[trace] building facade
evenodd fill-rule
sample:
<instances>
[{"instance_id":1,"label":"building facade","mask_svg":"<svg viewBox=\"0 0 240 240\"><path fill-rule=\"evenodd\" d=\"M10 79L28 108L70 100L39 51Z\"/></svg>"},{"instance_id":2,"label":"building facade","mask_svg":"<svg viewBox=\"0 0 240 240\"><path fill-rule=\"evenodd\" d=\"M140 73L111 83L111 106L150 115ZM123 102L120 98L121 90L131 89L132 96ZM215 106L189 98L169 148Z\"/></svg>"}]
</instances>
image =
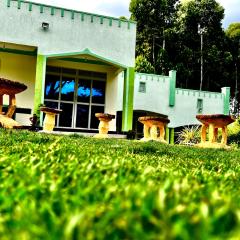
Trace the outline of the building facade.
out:
<instances>
[{"instance_id":1,"label":"building facade","mask_svg":"<svg viewBox=\"0 0 240 240\"><path fill-rule=\"evenodd\" d=\"M33 113L37 113L41 104L64 110L56 120L56 126L60 129L90 130L97 129L98 122L94 115L98 112L105 112L116 115L121 112L120 130L124 132L131 130L133 123L133 111L150 111L168 115L171 122L170 128L197 123L195 117L197 113L229 113L229 88L223 88L221 93L203 92L176 88L176 71L170 71L169 76L159 76L134 72L135 60L136 30L136 22L125 20L110 17L24 1L8 0L1 0L0 5L0 34L0 76L9 79L19 81L28 86L27 90L17 95L17 105L16 120L25 125L30 125L29 118ZM117 131L117 123L116 119L110 123L110 131ZM3 99L6 104L7 99Z\"/></svg>"}]
</instances>

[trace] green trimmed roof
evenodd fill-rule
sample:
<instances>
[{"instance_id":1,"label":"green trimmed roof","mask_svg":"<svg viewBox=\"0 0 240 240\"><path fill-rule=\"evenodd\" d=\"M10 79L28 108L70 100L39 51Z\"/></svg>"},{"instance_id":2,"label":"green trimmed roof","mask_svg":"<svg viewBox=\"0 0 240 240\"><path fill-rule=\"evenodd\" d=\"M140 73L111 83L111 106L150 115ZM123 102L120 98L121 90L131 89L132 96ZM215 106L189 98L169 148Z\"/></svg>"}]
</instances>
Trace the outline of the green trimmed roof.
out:
<instances>
[{"instance_id":1,"label":"green trimmed roof","mask_svg":"<svg viewBox=\"0 0 240 240\"><path fill-rule=\"evenodd\" d=\"M110 59L108 59L94 53L87 48L80 52L74 52L64 53L50 54L45 56L48 58L57 58L60 60L69 60L75 61L73 60L80 62L85 62L80 59L68 58L70 57L85 55L90 56L98 60L96 61L93 60L92 63L97 64L103 65L114 66L118 68L122 68L125 69L128 67L124 65ZM88 62L89 64L89 61L85 61ZM91 60L90 61L91 63Z\"/></svg>"}]
</instances>

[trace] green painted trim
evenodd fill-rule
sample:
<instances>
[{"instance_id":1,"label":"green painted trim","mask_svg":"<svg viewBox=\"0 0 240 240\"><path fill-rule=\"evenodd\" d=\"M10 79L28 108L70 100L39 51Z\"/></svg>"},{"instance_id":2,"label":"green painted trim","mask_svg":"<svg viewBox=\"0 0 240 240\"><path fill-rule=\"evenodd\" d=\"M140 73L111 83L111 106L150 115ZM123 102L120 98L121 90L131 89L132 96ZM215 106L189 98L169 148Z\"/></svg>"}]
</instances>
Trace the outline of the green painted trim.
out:
<instances>
[{"instance_id":1,"label":"green painted trim","mask_svg":"<svg viewBox=\"0 0 240 240\"><path fill-rule=\"evenodd\" d=\"M61 17L64 17L64 9L61 9Z\"/></svg>"},{"instance_id":2,"label":"green painted trim","mask_svg":"<svg viewBox=\"0 0 240 240\"><path fill-rule=\"evenodd\" d=\"M17 3L17 8L20 9L21 9L21 0L18 0Z\"/></svg>"},{"instance_id":3,"label":"green painted trim","mask_svg":"<svg viewBox=\"0 0 240 240\"><path fill-rule=\"evenodd\" d=\"M14 49L4 48L0 48L0 52L3 52L17 54L24 55L33 56L37 56L37 50L33 51L29 51Z\"/></svg>"},{"instance_id":4,"label":"green painted trim","mask_svg":"<svg viewBox=\"0 0 240 240\"><path fill-rule=\"evenodd\" d=\"M170 144L174 144L174 137L175 133L173 132L175 132L174 128L171 128L170 131Z\"/></svg>"},{"instance_id":5,"label":"green painted trim","mask_svg":"<svg viewBox=\"0 0 240 240\"><path fill-rule=\"evenodd\" d=\"M176 88L176 91L180 90L183 91L188 91L193 93L197 93L201 92L199 93L211 94L215 94L220 96L222 94L218 92L203 91L202 91L191 89Z\"/></svg>"},{"instance_id":6,"label":"green painted trim","mask_svg":"<svg viewBox=\"0 0 240 240\"><path fill-rule=\"evenodd\" d=\"M56 57L63 57L67 56L65 57L80 55L88 55L94 57L107 63L117 67L120 68L126 69L128 67L117 62L103 57L92 52L87 48L82 51L78 52L69 52L65 53L51 54L45 56L49 58Z\"/></svg>"},{"instance_id":7,"label":"green painted trim","mask_svg":"<svg viewBox=\"0 0 240 240\"><path fill-rule=\"evenodd\" d=\"M71 19L74 19L75 15L75 12L73 11L71 11Z\"/></svg>"},{"instance_id":8,"label":"green painted trim","mask_svg":"<svg viewBox=\"0 0 240 240\"><path fill-rule=\"evenodd\" d=\"M123 22L129 22L131 24L135 24L135 25L137 24L136 21L130 20L121 19L108 16L104 15L89 13L90 12L77 11L73 9L61 8L56 6L45 4L35 3L37 2L25 1L18 0L16 1L21 2L25 4L25 3L27 4L32 3L34 5L39 6L43 6L48 8L52 8L53 7L61 10L61 12L68 11L75 11L77 13L82 13L96 17L100 17L100 18L102 17L106 19L112 18L110 19L117 21L121 20ZM16 0L8 0L9 2L14 1ZM63 15L62 18L64 15L63 13ZM9 6L10 8L10 5Z\"/></svg>"},{"instance_id":9,"label":"green painted trim","mask_svg":"<svg viewBox=\"0 0 240 240\"><path fill-rule=\"evenodd\" d=\"M130 22L128 22L128 29L130 29Z\"/></svg>"},{"instance_id":10,"label":"green painted trim","mask_svg":"<svg viewBox=\"0 0 240 240\"><path fill-rule=\"evenodd\" d=\"M51 9L51 15L53 16L55 13L55 8L53 6Z\"/></svg>"},{"instance_id":11,"label":"green painted trim","mask_svg":"<svg viewBox=\"0 0 240 240\"><path fill-rule=\"evenodd\" d=\"M81 21L84 21L84 13L81 13Z\"/></svg>"},{"instance_id":12,"label":"green painted trim","mask_svg":"<svg viewBox=\"0 0 240 240\"><path fill-rule=\"evenodd\" d=\"M152 74L144 73L140 72L136 72L135 74L141 76L139 77L146 76L146 77L151 76L161 78L169 78L169 76L162 75Z\"/></svg>"},{"instance_id":13,"label":"green painted trim","mask_svg":"<svg viewBox=\"0 0 240 240\"><path fill-rule=\"evenodd\" d=\"M112 26L112 18L110 18L109 21L109 26Z\"/></svg>"},{"instance_id":14,"label":"green painted trim","mask_svg":"<svg viewBox=\"0 0 240 240\"><path fill-rule=\"evenodd\" d=\"M226 115L229 115L230 109L230 87L224 87L220 90L222 90L222 93L224 97L223 98L224 105L223 109L223 113Z\"/></svg>"},{"instance_id":15,"label":"green painted trim","mask_svg":"<svg viewBox=\"0 0 240 240\"><path fill-rule=\"evenodd\" d=\"M34 102L34 113L40 116L39 107L44 101L44 89L46 70L46 57L43 55L39 55L37 56L36 71L35 87Z\"/></svg>"},{"instance_id":16,"label":"green painted trim","mask_svg":"<svg viewBox=\"0 0 240 240\"><path fill-rule=\"evenodd\" d=\"M132 130L133 114L133 109L134 91L134 78L135 72L133 67L129 67L131 68L127 68L124 72L124 83L123 102L123 106L122 125L122 131L126 132L130 130Z\"/></svg>"},{"instance_id":17,"label":"green painted trim","mask_svg":"<svg viewBox=\"0 0 240 240\"><path fill-rule=\"evenodd\" d=\"M110 64L96 60L92 60L80 58L59 58L58 60L68 61L73 62L84 63L89 64L100 65L107 66L111 66Z\"/></svg>"},{"instance_id":18,"label":"green painted trim","mask_svg":"<svg viewBox=\"0 0 240 240\"><path fill-rule=\"evenodd\" d=\"M167 126L165 131L166 133L166 139L167 143L170 143L170 130Z\"/></svg>"},{"instance_id":19,"label":"green painted trim","mask_svg":"<svg viewBox=\"0 0 240 240\"><path fill-rule=\"evenodd\" d=\"M103 24L103 17L101 17L100 20L100 24Z\"/></svg>"},{"instance_id":20,"label":"green painted trim","mask_svg":"<svg viewBox=\"0 0 240 240\"><path fill-rule=\"evenodd\" d=\"M121 20L119 20L118 22L118 26L120 29L121 25Z\"/></svg>"},{"instance_id":21,"label":"green painted trim","mask_svg":"<svg viewBox=\"0 0 240 240\"><path fill-rule=\"evenodd\" d=\"M29 3L29 7L28 10L31 11L32 11L32 3Z\"/></svg>"},{"instance_id":22,"label":"green painted trim","mask_svg":"<svg viewBox=\"0 0 240 240\"><path fill-rule=\"evenodd\" d=\"M171 70L169 73L170 81L169 96L169 105L170 107L174 107L175 105L175 98L176 82L176 72L175 70Z\"/></svg>"},{"instance_id":23,"label":"green painted trim","mask_svg":"<svg viewBox=\"0 0 240 240\"><path fill-rule=\"evenodd\" d=\"M7 0L7 7L10 7L11 3L10 5L11 1L12 0Z\"/></svg>"},{"instance_id":24,"label":"green painted trim","mask_svg":"<svg viewBox=\"0 0 240 240\"><path fill-rule=\"evenodd\" d=\"M40 5L40 13L43 13L44 11L44 5Z\"/></svg>"}]
</instances>

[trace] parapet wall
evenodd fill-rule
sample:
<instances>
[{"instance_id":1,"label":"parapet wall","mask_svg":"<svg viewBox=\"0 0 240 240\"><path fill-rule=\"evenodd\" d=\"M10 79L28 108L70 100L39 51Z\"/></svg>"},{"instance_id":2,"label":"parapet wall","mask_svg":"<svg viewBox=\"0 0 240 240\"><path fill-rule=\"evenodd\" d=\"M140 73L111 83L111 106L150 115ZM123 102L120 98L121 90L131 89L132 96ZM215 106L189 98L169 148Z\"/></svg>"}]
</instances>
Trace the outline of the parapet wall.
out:
<instances>
[{"instance_id":1,"label":"parapet wall","mask_svg":"<svg viewBox=\"0 0 240 240\"><path fill-rule=\"evenodd\" d=\"M219 99L223 99L223 94L218 92L201 91L197 90L186 89L176 88L176 94L179 95L194 96L202 98L208 98Z\"/></svg>"},{"instance_id":2,"label":"parapet wall","mask_svg":"<svg viewBox=\"0 0 240 240\"><path fill-rule=\"evenodd\" d=\"M229 104L229 100L226 98L226 94L225 92L227 88L222 88L222 92L214 92L202 91L187 89L175 88L175 76L174 71L170 71L169 76L164 76L160 75L137 73L135 75L134 104L134 110L138 110L149 111L168 115L170 122L169 127L173 128L186 125L200 124L196 118L196 114L225 114L226 104Z\"/></svg>"},{"instance_id":3,"label":"parapet wall","mask_svg":"<svg viewBox=\"0 0 240 240\"><path fill-rule=\"evenodd\" d=\"M5 42L34 46L38 47L38 53L44 55L61 53L78 52L88 48L92 52L96 54L112 60L127 66L133 67L135 63L136 22L94 14L72 10L24 1L6 0L0 0L0 18L5 20L0 22L0 41ZM43 21L49 24L49 29L44 30L42 26Z\"/></svg>"},{"instance_id":4,"label":"parapet wall","mask_svg":"<svg viewBox=\"0 0 240 240\"><path fill-rule=\"evenodd\" d=\"M141 73L135 73L134 99L134 109L138 110L142 110L155 112L162 113L167 112L168 107L169 103L170 79L169 76L158 75Z\"/></svg>"}]
</instances>

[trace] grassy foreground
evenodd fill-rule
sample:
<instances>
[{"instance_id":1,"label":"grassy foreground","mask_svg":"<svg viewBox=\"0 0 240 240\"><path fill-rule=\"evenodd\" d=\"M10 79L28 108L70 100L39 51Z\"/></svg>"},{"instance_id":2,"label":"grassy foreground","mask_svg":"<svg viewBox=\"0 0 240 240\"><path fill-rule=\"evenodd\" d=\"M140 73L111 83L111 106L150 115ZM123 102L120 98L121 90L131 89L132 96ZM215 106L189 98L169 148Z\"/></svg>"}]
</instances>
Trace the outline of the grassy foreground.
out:
<instances>
[{"instance_id":1,"label":"grassy foreground","mask_svg":"<svg viewBox=\"0 0 240 240\"><path fill-rule=\"evenodd\" d=\"M142 143L124 140L97 140L73 136L69 137L63 137L29 133L20 131L16 132L0 130L0 239L88 239L183 239L239 239L240 233L240 150L211 150L165 145L157 143Z\"/></svg>"}]
</instances>

